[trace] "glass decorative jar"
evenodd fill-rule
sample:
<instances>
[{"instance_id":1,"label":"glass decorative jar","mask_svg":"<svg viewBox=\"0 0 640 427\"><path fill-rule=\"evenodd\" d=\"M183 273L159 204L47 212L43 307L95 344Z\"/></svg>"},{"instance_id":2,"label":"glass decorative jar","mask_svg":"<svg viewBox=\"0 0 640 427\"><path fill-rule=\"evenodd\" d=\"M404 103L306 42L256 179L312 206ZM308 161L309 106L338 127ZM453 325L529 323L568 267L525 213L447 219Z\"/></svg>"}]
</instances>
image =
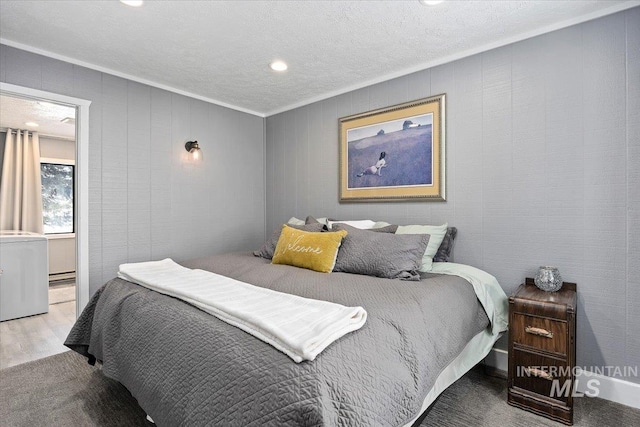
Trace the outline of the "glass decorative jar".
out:
<instances>
[{"instance_id":1,"label":"glass decorative jar","mask_svg":"<svg viewBox=\"0 0 640 427\"><path fill-rule=\"evenodd\" d=\"M551 292L555 292L561 289L563 283L562 278L559 272L558 268L550 266L541 266L538 271L534 279L535 285L540 289L544 291Z\"/></svg>"}]
</instances>

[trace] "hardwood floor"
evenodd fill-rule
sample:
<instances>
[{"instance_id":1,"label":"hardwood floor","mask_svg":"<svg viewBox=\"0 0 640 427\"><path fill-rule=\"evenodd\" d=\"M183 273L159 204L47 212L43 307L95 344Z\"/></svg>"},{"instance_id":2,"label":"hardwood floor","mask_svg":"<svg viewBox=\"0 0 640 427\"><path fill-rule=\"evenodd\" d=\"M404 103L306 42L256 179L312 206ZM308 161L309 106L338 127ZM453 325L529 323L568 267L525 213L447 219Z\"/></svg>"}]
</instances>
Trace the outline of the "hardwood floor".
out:
<instances>
[{"instance_id":1,"label":"hardwood floor","mask_svg":"<svg viewBox=\"0 0 640 427\"><path fill-rule=\"evenodd\" d=\"M49 305L49 313L6 321L0 323L0 369L3 369L63 352L69 349L62 345L75 321L75 300Z\"/></svg>"}]
</instances>

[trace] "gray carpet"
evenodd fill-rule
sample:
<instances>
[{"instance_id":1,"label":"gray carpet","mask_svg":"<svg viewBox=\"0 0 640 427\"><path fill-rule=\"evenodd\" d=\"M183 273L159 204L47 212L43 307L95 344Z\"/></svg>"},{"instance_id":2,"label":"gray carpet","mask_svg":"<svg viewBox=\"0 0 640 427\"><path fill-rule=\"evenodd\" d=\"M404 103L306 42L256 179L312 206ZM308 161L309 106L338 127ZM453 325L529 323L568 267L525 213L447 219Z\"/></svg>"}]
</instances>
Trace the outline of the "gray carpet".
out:
<instances>
[{"instance_id":1,"label":"gray carpet","mask_svg":"<svg viewBox=\"0 0 640 427\"><path fill-rule=\"evenodd\" d=\"M70 351L2 370L0 370L0 425L13 427L34 426L153 426L145 421L146 416L135 400L124 387L117 382L104 377L98 369L88 365L85 358Z\"/></svg>"},{"instance_id":2,"label":"gray carpet","mask_svg":"<svg viewBox=\"0 0 640 427\"><path fill-rule=\"evenodd\" d=\"M151 426L145 420L145 415L135 400L122 385L103 376L99 369L89 366L84 358L72 352L68 352L0 371L0 419L3 426ZM550 426L557 427L562 425L510 406L506 402L506 381L484 375L481 370L472 370L443 393L432 406L422 426L518 426L527 427ZM581 398L576 400L574 426L640 426L640 411L601 399L593 398Z\"/></svg>"},{"instance_id":3,"label":"gray carpet","mask_svg":"<svg viewBox=\"0 0 640 427\"><path fill-rule=\"evenodd\" d=\"M488 376L484 374L482 369L477 368L472 370L443 392L429 410L428 415L420 427L428 427L466 426L470 427L489 426L504 426L535 427L540 426L559 427L564 425L511 406L507 404L507 393L506 380ZM584 397L574 399L574 426L589 427L599 427L610 426L621 427L640 426L640 410L602 399Z\"/></svg>"}]
</instances>

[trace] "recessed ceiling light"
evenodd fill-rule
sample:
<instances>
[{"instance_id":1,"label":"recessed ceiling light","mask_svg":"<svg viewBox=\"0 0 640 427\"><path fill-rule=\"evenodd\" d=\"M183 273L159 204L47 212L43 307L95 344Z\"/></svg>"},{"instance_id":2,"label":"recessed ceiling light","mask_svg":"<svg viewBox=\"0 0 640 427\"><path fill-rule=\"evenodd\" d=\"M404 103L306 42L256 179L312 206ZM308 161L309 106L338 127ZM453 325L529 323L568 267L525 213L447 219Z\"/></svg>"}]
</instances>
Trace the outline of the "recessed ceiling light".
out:
<instances>
[{"instance_id":1,"label":"recessed ceiling light","mask_svg":"<svg viewBox=\"0 0 640 427\"><path fill-rule=\"evenodd\" d=\"M39 125L38 123L32 122L25 122L25 125L32 127L38 127Z\"/></svg>"},{"instance_id":2,"label":"recessed ceiling light","mask_svg":"<svg viewBox=\"0 0 640 427\"><path fill-rule=\"evenodd\" d=\"M424 5L433 6L441 3L445 0L419 0L420 3Z\"/></svg>"},{"instance_id":3,"label":"recessed ceiling light","mask_svg":"<svg viewBox=\"0 0 640 427\"><path fill-rule=\"evenodd\" d=\"M288 67L286 63L282 61L278 60L271 62L270 67L272 70L281 72L287 70Z\"/></svg>"},{"instance_id":4,"label":"recessed ceiling light","mask_svg":"<svg viewBox=\"0 0 640 427\"><path fill-rule=\"evenodd\" d=\"M133 7L139 7L143 5L143 1L141 0L119 0L124 4Z\"/></svg>"}]
</instances>

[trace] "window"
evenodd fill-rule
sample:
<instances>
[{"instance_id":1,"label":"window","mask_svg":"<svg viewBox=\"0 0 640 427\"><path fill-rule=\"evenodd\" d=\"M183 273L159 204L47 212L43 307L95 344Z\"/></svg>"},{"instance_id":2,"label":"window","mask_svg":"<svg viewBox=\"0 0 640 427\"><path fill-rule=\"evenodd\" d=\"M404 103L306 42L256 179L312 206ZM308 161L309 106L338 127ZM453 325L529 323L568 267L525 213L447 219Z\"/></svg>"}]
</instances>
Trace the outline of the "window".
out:
<instances>
[{"instance_id":1,"label":"window","mask_svg":"<svg viewBox=\"0 0 640 427\"><path fill-rule=\"evenodd\" d=\"M70 233L74 233L74 165L68 164L46 163L42 161L41 167L43 213L44 233L49 234Z\"/></svg>"}]
</instances>

